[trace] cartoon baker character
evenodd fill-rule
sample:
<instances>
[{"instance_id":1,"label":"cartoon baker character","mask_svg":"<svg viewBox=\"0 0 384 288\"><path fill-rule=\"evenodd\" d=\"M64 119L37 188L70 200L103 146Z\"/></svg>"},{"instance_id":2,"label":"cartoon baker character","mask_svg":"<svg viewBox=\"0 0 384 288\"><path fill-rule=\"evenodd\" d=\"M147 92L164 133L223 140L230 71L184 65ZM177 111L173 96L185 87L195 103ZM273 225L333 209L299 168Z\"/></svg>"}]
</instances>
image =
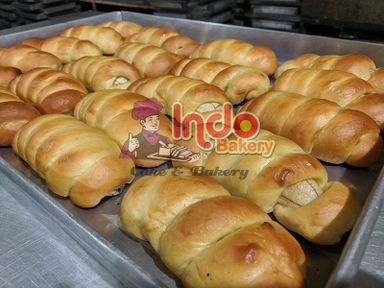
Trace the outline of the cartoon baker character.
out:
<instances>
[{"instance_id":1,"label":"cartoon baker character","mask_svg":"<svg viewBox=\"0 0 384 288\"><path fill-rule=\"evenodd\" d=\"M196 161L200 158L200 154L194 153L188 150L184 145L172 144L169 138L158 133L160 124L159 115L163 107L161 103L154 98L152 98L134 103L134 106L132 112L132 119L140 121L143 130L138 134L134 136L130 133L122 148L120 158L153 159L166 159L190 162Z\"/></svg>"}]
</instances>

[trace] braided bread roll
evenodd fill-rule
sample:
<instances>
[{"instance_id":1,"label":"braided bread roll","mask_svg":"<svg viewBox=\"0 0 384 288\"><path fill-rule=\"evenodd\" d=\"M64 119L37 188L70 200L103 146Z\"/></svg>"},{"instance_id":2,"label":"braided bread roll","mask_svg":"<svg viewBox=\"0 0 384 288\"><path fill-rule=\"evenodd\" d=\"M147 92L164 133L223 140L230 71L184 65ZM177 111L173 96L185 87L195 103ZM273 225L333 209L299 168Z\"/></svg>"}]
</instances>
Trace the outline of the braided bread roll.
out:
<instances>
[{"instance_id":1,"label":"braided bread roll","mask_svg":"<svg viewBox=\"0 0 384 288\"><path fill-rule=\"evenodd\" d=\"M134 66L119 58L108 56L88 56L67 64L63 67L62 71L70 74L90 88L95 91L106 89L125 89L133 82L141 77L140 73Z\"/></svg>"},{"instance_id":2,"label":"braided bread roll","mask_svg":"<svg viewBox=\"0 0 384 288\"><path fill-rule=\"evenodd\" d=\"M370 117L363 113L354 110L344 109L335 103L322 99L314 99L308 98L299 94L277 91L273 91L265 94L246 103L238 112L248 111L256 115L262 124L263 129L269 130L273 133L286 137L292 140L300 146L308 153L321 160L335 164L340 164L344 162L353 166L366 167L378 160L381 153L382 144L382 140L380 136L380 128Z\"/></svg>"},{"instance_id":3,"label":"braided bread roll","mask_svg":"<svg viewBox=\"0 0 384 288\"><path fill-rule=\"evenodd\" d=\"M24 73L32 69L40 67L47 67L52 69L59 70L62 64L58 58L53 55L46 52L40 51L33 47L25 45L19 45L9 48L0 48L0 66L8 66L17 68Z\"/></svg>"},{"instance_id":4,"label":"braided bread roll","mask_svg":"<svg viewBox=\"0 0 384 288\"><path fill-rule=\"evenodd\" d=\"M138 24L133 22L123 21L108 21L100 24L97 26L107 27L111 28L115 30L120 34L121 34L123 38L127 38L133 34L138 33L142 28L142 26Z\"/></svg>"},{"instance_id":5,"label":"braided bread roll","mask_svg":"<svg viewBox=\"0 0 384 288\"><path fill-rule=\"evenodd\" d=\"M121 35L112 28L96 26L86 25L79 25L72 27L65 30L60 34L60 36L77 38L81 40L89 40L100 48L103 53L109 55L113 55L118 48L123 42Z\"/></svg>"},{"instance_id":6,"label":"braided bread roll","mask_svg":"<svg viewBox=\"0 0 384 288\"><path fill-rule=\"evenodd\" d=\"M88 93L86 88L78 81L68 74L47 68L37 68L20 75L11 82L9 86L9 89L23 100L31 103L40 110L43 114L54 113L64 113L73 111L77 103Z\"/></svg>"},{"instance_id":7,"label":"braided bread roll","mask_svg":"<svg viewBox=\"0 0 384 288\"><path fill-rule=\"evenodd\" d=\"M213 60L225 62L234 65L240 65L252 67L261 71L271 76L275 71L277 66L277 59L273 50L265 46L254 46L246 42L234 39L223 39L221 40L215 40L209 41L197 47L191 55L191 58L208 58Z\"/></svg>"},{"instance_id":8,"label":"braided bread roll","mask_svg":"<svg viewBox=\"0 0 384 288\"><path fill-rule=\"evenodd\" d=\"M371 76L368 80L368 81L377 93L381 93L384 94L384 67L374 70L374 71L371 75Z\"/></svg>"},{"instance_id":9,"label":"braided bread roll","mask_svg":"<svg viewBox=\"0 0 384 288\"><path fill-rule=\"evenodd\" d=\"M19 75L21 74L21 71L18 69L14 67L1 67L0 65L0 86L4 87L8 87L11 81Z\"/></svg>"},{"instance_id":10,"label":"braided bread roll","mask_svg":"<svg viewBox=\"0 0 384 288\"><path fill-rule=\"evenodd\" d=\"M173 53L179 55L183 57L189 57L199 44L188 36L184 36L173 30L165 28L153 27L143 27L140 31L126 38L124 42L135 42L155 45Z\"/></svg>"},{"instance_id":11,"label":"braided bread roll","mask_svg":"<svg viewBox=\"0 0 384 288\"><path fill-rule=\"evenodd\" d=\"M7 146L11 145L14 136L18 130L28 122L41 114L31 106L25 103L13 93L7 89L0 86L0 146Z\"/></svg>"},{"instance_id":12,"label":"braided bread roll","mask_svg":"<svg viewBox=\"0 0 384 288\"><path fill-rule=\"evenodd\" d=\"M120 150L117 144L100 130L89 126L69 115L51 114L36 118L23 127L16 135L12 143L13 150L37 172L46 182L49 189L56 194L65 197L69 197L74 204L84 208L90 208L96 206L102 199L132 180L134 176L134 163L129 159L119 159Z\"/></svg>"},{"instance_id":13,"label":"braided bread roll","mask_svg":"<svg viewBox=\"0 0 384 288\"><path fill-rule=\"evenodd\" d=\"M304 54L300 56L295 59L289 60L281 64L277 69L275 75L276 78L280 76L283 72L289 69L298 68L307 68L323 70L338 70L348 72L357 76L362 79L367 80L371 77L371 73L376 69L375 62L367 56L363 54L351 53L352 54L340 55L324 55L322 56L314 54Z\"/></svg>"},{"instance_id":14,"label":"braided bread roll","mask_svg":"<svg viewBox=\"0 0 384 288\"><path fill-rule=\"evenodd\" d=\"M268 91L270 87L270 80L266 74L256 69L250 67L238 65L231 65L221 62L203 58L197 58L195 59L184 59L176 64L171 71L171 74L178 76L183 76L203 81L216 86L225 92L233 104L238 104L245 99L250 99L258 96Z\"/></svg>"},{"instance_id":15,"label":"braided bread roll","mask_svg":"<svg viewBox=\"0 0 384 288\"><path fill-rule=\"evenodd\" d=\"M346 72L334 70L298 69L291 69L284 72L274 83L272 90L279 91L283 91L301 94L308 97L325 99L336 103L344 108L361 111L368 115L384 130L384 94L376 94L373 88L368 82L361 79L352 74Z\"/></svg>"},{"instance_id":16,"label":"braided bread roll","mask_svg":"<svg viewBox=\"0 0 384 288\"><path fill-rule=\"evenodd\" d=\"M136 43L124 43L116 52L114 56L124 59L127 62L134 65L144 76L149 77L155 77L164 75L168 74L172 68L177 62L181 60L181 57L156 46L148 44Z\"/></svg>"},{"instance_id":17,"label":"braided bread roll","mask_svg":"<svg viewBox=\"0 0 384 288\"><path fill-rule=\"evenodd\" d=\"M167 267L182 280L185 287L299 287L304 286L305 264L305 255L297 241L281 226L272 220L255 205L244 199L231 196L224 188L208 176L193 176L188 170L164 170L164 176L145 176L136 181L129 189L123 199L120 210L120 217L124 229L132 233L137 237L149 241Z\"/></svg>"},{"instance_id":18,"label":"braided bread roll","mask_svg":"<svg viewBox=\"0 0 384 288\"><path fill-rule=\"evenodd\" d=\"M47 52L59 58L62 63L67 63L72 61L77 60L85 56L98 56L102 55L102 51L96 45L89 41L85 40L80 40L73 37L69 37L55 36L47 39L37 38L31 38L26 40L21 44L31 46L45 52Z\"/></svg>"},{"instance_id":19,"label":"braided bread roll","mask_svg":"<svg viewBox=\"0 0 384 288\"><path fill-rule=\"evenodd\" d=\"M229 101L224 92L215 86L207 84L204 82L180 76L173 76L167 75L154 78L145 78L137 80L128 87L128 91L134 92L145 96L149 98L153 97L157 99L162 103L164 108L163 113L172 116L172 105L175 103L180 103L184 113L195 111L213 110L222 104Z\"/></svg>"},{"instance_id":20,"label":"braided bread roll","mask_svg":"<svg viewBox=\"0 0 384 288\"><path fill-rule=\"evenodd\" d=\"M247 198L256 204L267 213L273 212L276 218L287 228L301 235L309 241L320 245L330 245L339 242L344 233L351 230L360 212L360 204L351 191L344 184L337 182L328 182L328 176L326 170L317 159L304 152L297 144L286 138L271 133L266 130L260 130L258 137L251 139L240 138L245 146L249 147L247 143L270 143L271 153L264 156L260 153L223 153L218 145L224 145L223 142L216 143L216 148L209 152L203 152L202 161L191 169L197 175L211 175L233 195ZM185 145L191 151L195 153L202 153L193 136L190 140L178 141L176 143ZM176 167L191 166L182 162L172 162ZM233 133L228 139L232 141L240 141ZM223 173L214 173L218 170L227 172ZM263 149L267 150L266 144Z\"/></svg>"},{"instance_id":21,"label":"braided bread roll","mask_svg":"<svg viewBox=\"0 0 384 288\"><path fill-rule=\"evenodd\" d=\"M136 135L143 130L139 120L132 119L132 110L136 102L147 100L147 98L141 95L121 90L114 90L104 90L89 94L78 103L74 112L75 117L93 127L101 129L119 144L120 148L122 148L129 134ZM159 114L159 118L160 124L158 133L171 139L172 127L171 121L163 114ZM156 160L134 159L135 164L142 167L155 167L166 162L165 160Z\"/></svg>"}]
</instances>

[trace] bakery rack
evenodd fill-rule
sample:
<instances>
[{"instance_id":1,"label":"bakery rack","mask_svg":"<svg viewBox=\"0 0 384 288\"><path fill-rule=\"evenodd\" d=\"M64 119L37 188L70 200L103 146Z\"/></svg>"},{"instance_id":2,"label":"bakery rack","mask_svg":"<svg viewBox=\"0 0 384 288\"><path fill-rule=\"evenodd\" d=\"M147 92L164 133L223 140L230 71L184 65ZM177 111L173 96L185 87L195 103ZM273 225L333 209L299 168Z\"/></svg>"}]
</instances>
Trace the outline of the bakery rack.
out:
<instances>
[{"instance_id":1,"label":"bakery rack","mask_svg":"<svg viewBox=\"0 0 384 288\"><path fill-rule=\"evenodd\" d=\"M121 195L105 200L94 209L81 209L73 205L69 200L58 197L49 192L43 181L19 158L8 148L0 148L0 176L18 187L19 192L13 196L22 201L32 201L54 221L63 230L83 247L90 257L99 263L126 287L180 287L180 282L169 272L146 242L139 241L120 231L118 215ZM188 35L200 42L227 37L238 38L252 43L270 46L277 54L280 62L304 53L340 54L358 51L367 54L380 66L384 66L384 45L283 32L171 18L128 12L112 12L101 14L82 14L71 20L63 18L59 21L46 21L28 26L0 31L0 47L15 45L27 38L36 36L46 37L60 33L64 29L80 23L94 24L114 20L127 20L150 26L161 26L176 29L179 33ZM345 183L356 189L357 197L365 204L357 224L351 233L339 244L329 247L325 247L314 245L297 236L307 256L308 263L307 280L307 287L363 287L357 283L368 283L367 277L360 277L361 267L366 267L364 263L366 251L373 251L372 264L368 270L379 269L376 263L380 263L380 253L384 255L380 237L377 237L376 222L384 218L384 212L381 208L384 202L384 171L381 162L367 169L360 169L343 166L326 166L331 180L341 179ZM159 169L167 167L167 163Z\"/></svg>"}]
</instances>

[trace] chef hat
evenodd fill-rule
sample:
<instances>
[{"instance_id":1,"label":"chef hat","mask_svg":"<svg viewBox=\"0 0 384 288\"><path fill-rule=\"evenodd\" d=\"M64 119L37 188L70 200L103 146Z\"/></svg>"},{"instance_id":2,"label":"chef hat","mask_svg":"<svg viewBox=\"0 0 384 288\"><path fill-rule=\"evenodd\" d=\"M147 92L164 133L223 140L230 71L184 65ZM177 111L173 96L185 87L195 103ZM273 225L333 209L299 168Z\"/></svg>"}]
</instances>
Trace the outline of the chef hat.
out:
<instances>
[{"instance_id":1,"label":"chef hat","mask_svg":"<svg viewBox=\"0 0 384 288\"><path fill-rule=\"evenodd\" d=\"M132 111L132 118L136 120L144 120L146 117L154 115L158 115L161 111L163 107L163 106L157 99L153 98L150 98L144 101L141 101L134 103L134 107Z\"/></svg>"}]
</instances>

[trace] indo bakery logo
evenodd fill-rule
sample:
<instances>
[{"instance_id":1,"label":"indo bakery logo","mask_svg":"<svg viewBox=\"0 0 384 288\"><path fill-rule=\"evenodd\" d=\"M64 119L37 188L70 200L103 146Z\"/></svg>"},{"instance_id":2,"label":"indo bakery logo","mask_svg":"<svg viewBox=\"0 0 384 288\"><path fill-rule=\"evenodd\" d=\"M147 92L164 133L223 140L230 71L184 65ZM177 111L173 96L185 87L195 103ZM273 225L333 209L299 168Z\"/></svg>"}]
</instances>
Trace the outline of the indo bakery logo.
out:
<instances>
[{"instance_id":1,"label":"indo bakery logo","mask_svg":"<svg viewBox=\"0 0 384 288\"><path fill-rule=\"evenodd\" d=\"M135 102L131 113L132 119L139 121L142 128L140 133L135 135L129 134L127 139L123 145L120 156L121 158L142 159L171 160L175 161L194 162L200 158L200 154L189 151L185 146L177 144L173 144L171 140L167 137L158 133L160 126L160 120L159 115L163 107L161 103L154 98L151 98L144 101Z\"/></svg>"},{"instance_id":2,"label":"indo bakery logo","mask_svg":"<svg viewBox=\"0 0 384 288\"><path fill-rule=\"evenodd\" d=\"M248 112L241 112L235 116L233 113L233 108L231 103L227 103L223 104L222 109L215 111L210 111L207 113L197 112L183 113L183 106L179 103L173 104L173 129L172 133L175 140L183 140L187 141L193 138L198 147L204 151L210 151L214 150L220 154L259 154L265 157L270 157L275 147L275 142L272 140L255 139L260 131L260 122L256 116Z\"/></svg>"}]
</instances>

